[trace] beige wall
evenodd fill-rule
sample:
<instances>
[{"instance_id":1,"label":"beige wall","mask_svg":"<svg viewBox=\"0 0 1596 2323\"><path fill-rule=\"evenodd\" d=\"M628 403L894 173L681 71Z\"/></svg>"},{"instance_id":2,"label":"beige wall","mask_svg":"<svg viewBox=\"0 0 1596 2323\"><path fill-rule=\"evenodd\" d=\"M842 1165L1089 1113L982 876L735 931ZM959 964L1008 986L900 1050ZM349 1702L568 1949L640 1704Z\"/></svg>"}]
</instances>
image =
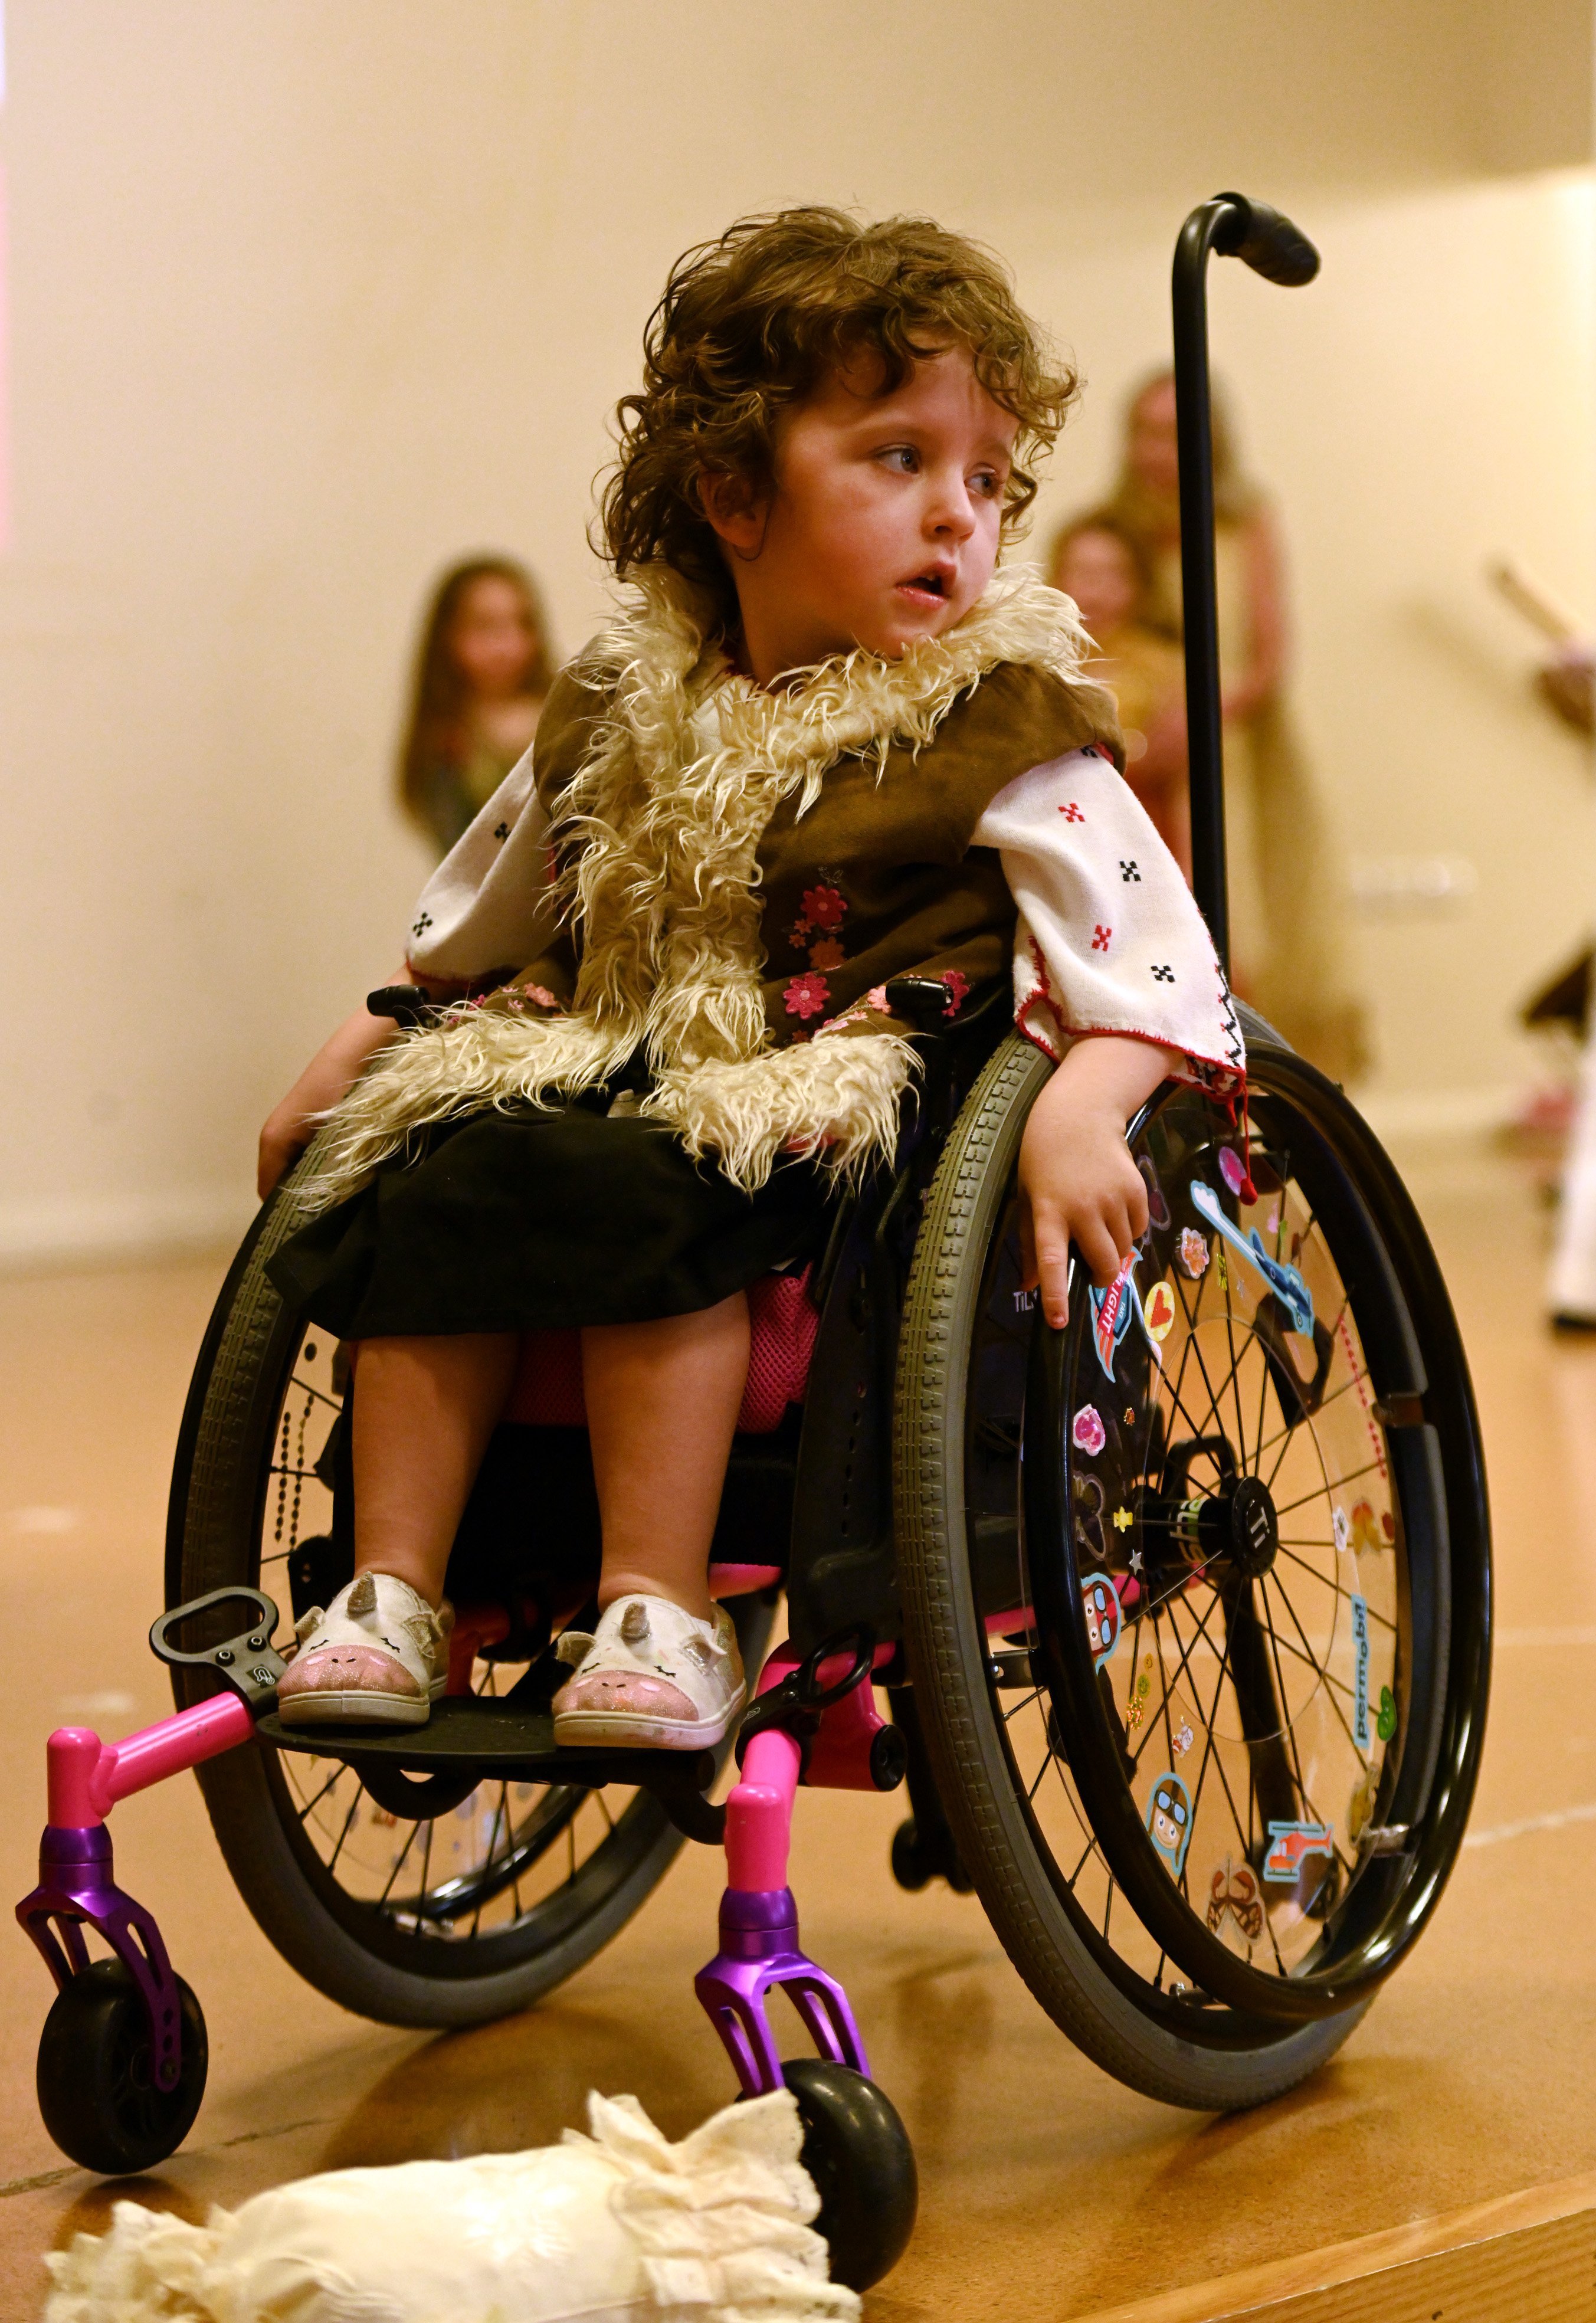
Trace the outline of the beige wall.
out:
<instances>
[{"instance_id":1,"label":"beige wall","mask_svg":"<svg viewBox=\"0 0 1596 2323\"><path fill-rule=\"evenodd\" d=\"M609 406L631 380L640 325L673 254L742 210L803 197L932 210L1007 250L1028 298L1081 357L1092 391L1044 506L1050 518L1106 476L1118 393L1165 345L1168 251L1184 208L1222 184L1293 206L1325 248L1323 281L1289 298L1226 267L1215 285L1215 333L1253 466L1280 495L1297 576L1302 713L1351 850L1370 861L1457 854L1478 866L1479 892L1440 915L1358 922L1390 1097L1444 1113L1477 1111L1523 1070L1509 1004L1586 917L1596 854L1577 754L1524 697L1527 642L1482 590L1481 558L1509 547L1591 619L1591 187L1589 0L1384 0L1272 8L1169 0L885 0L716 7L692 0L9 0L10 91L1 130L11 216L13 543L0 565L0 849L11 949L0 1156L0 1254L32 1256L214 1233L244 1214L254 1126L327 1024L392 963L423 859L388 804L389 760L417 597L441 560L482 542L525 552L547 581L562 642L579 643L602 602L582 535Z\"/></svg>"}]
</instances>

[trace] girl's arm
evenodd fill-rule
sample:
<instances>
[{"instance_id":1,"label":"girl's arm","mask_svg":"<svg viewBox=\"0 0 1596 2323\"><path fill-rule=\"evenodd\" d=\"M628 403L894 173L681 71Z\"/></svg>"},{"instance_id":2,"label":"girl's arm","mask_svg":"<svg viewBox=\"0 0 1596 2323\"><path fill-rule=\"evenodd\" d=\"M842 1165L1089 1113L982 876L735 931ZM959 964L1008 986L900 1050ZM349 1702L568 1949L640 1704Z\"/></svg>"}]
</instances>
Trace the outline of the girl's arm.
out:
<instances>
[{"instance_id":1,"label":"girl's arm","mask_svg":"<svg viewBox=\"0 0 1596 2323\"><path fill-rule=\"evenodd\" d=\"M371 1056L398 1035L399 1028L391 1018L373 1016L363 1005L342 1024L309 1063L265 1122L259 1139L257 1183L259 1197L264 1201L314 1136L317 1116L337 1103L353 1085ZM408 967L388 980L391 984L414 984L417 981Z\"/></svg>"},{"instance_id":2,"label":"girl's arm","mask_svg":"<svg viewBox=\"0 0 1596 2323\"><path fill-rule=\"evenodd\" d=\"M1244 1088L1245 1047L1207 930L1174 860L1105 752L1093 745L1028 769L993 800L975 830L975 844L996 849L1020 914L1014 966L1017 1026L1049 1055L1062 1060L1031 1113L1021 1150L1022 1228L1027 1287L1039 1283L1049 1323L1064 1322L1069 1247L1072 1240L1100 1285L1110 1282L1148 1223L1147 1190L1125 1145L1125 1124L1167 1077L1195 1083L1224 1097Z\"/></svg>"},{"instance_id":3,"label":"girl's arm","mask_svg":"<svg viewBox=\"0 0 1596 2323\"><path fill-rule=\"evenodd\" d=\"M1148 1224L1148 1189L1125 1145L1125 1125L1164 1079L1180 1070L1184 1060L1177 1052L1141 1039L1107 1035L1080 1039L1071 1047L1033 1106L1023 1139L1019 1166L1023 1288L1041 1287L1044 1315L1054 1328L1068 1320L1068 1266L1072 1240L1099 1287L1108 1286Z\"/></svg>"}]
</instances>

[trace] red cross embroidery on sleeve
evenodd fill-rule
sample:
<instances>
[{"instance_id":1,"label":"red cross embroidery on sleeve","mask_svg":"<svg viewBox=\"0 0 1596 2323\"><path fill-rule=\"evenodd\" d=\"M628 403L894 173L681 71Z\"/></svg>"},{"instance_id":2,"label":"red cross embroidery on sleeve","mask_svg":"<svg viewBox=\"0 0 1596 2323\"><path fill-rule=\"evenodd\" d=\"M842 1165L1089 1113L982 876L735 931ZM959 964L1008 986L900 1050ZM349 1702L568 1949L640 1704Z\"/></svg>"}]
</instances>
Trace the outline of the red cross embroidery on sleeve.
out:
<instances>
[{"instance_id":1,"label":"red cross embroidery on sleeve","mask_svg":"<svg viewBox=\"0 0 1596 2323\"><path fill-rule=\"evenodd\" d=\"M1095 950L1107 951L1112 935L1112 928L1096 923L1091 948Z\"/></svg>"},{"instance_id":2,"label":"red cross embroidery on sleeve","mask_svg":"<svg viewBox=\"0 0 1596 2323\"><path fill-rule=\"evenodd\" d=\"M1084 812L1075 801L1059 806L1059 811L1069 822L1080 822L1085 821Z\"/></svg>"}]
</instances>

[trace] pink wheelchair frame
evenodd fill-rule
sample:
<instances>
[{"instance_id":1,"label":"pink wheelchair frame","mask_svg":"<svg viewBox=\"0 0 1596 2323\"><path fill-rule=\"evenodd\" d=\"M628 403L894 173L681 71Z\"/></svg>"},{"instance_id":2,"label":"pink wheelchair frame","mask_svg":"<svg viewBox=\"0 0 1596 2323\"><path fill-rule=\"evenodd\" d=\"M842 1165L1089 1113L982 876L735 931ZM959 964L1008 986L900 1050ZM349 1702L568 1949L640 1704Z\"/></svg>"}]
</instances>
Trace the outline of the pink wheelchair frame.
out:
<instances>
[{"instance_id":1,"label":"pink wheelchair frame","mask_svg":"<svg viewBox=\"0 0 1596 2323\"><path fill-rule=\"evenodd\" d=\"M821 2056L868 2076L867 2054L843 1987L800 1949L796 1904L786 1875L797 1788L893 1789L904 1772L901 1737L877 1712L870 1680L899 1649L872 1645L804 1666L790 1645L775 1648L760 1671L740 1777L725 1804L727 1881L720 1913L720 1950L695 1979L695 1989L748 2095L782 2088L782 2063L766 2007L772 1990L786 1990ZM107 1816L118 1802L252 1740L285 1665L270 1646L278 1614L262 1596L252 1628L199 1656L174 1652L164 1634L187 1609L179 1608L153 1625L151 1645L163 1660L209 1668L229 1689L113 1744L78 1726L59 1729L47 1741L48 1820L41 1842L39 1884L17 1907L17 1920L40 1951L60 1990L89 1963L83 1929L92 1927L130 1970L148 2012L156 2086L175 2089L181 2070L181 2017L176 1978L154 1915L116 1886ZM805 1297L806 1275L774 1276L754 1286L750 1373L738 1426L748 1433L769 1432L804 1391L819 1318ZM574 1333L529 1333L505 1419L530 1424L578 1425L585 1419ZM500 1607L464 1607L453 1634L448 1694L467 1694L475 1654L505 1635L509 1618ZM717 1598L750 1594L782 1584L776 1565L716 1565L710 1576ZM253 1593L233 1589L216 1595L244 1603Z\"/></svg>"}]
</instances>

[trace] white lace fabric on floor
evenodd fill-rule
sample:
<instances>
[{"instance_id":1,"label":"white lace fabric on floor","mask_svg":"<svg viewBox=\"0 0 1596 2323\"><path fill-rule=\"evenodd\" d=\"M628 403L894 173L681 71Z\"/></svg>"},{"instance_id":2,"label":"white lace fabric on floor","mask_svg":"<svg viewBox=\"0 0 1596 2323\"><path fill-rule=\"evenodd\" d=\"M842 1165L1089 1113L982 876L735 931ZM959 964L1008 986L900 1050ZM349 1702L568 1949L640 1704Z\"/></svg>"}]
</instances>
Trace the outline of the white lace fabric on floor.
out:
<instances>
[{"instance_id":1,"label":"white lace fabric on floor","mask_svg":"<svg viewBox=\"0 0 1596 2323\"><path fill-rule=\"evenodd\" d=\"M570 2130L557 2147L323 2174L252 2198L234 2214L216 2208L204 2228L124 2201L106 2236L78 2236L69 2250L46 2259L53 2279L45 2323L858 2323L858 2296L829 2282L827 2245L812 2227L819 2199L799 2160L803 2132L794 2099L785 2092L727 2107L673 2146L630 2097L589 2098L590 2137Z\"/></svg>"}]
</instances>

